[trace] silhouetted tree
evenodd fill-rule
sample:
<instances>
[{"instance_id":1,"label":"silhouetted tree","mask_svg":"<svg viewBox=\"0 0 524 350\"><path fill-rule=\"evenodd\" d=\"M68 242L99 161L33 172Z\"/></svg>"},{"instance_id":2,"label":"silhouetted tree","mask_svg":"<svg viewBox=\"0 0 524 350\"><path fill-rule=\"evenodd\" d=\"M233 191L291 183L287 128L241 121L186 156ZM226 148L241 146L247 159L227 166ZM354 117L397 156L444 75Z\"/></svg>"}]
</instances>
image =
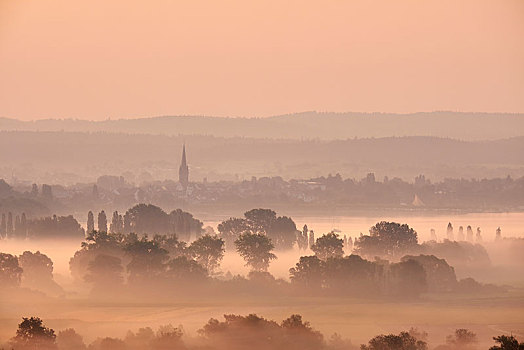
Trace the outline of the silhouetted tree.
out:
<instances>
[{"instance_id":1,"label":"silhouetted tree","mask_svg":"<svg viewBox=\"0 0 524 350\"><path fill-rule=\"evenodd\" d=\"M69 328L58 332L56 339L56 343L59 350L83 350L87 349L82 337L72 328Z\"/></svg>"},{"instance_id":2,"label":"silhouetted tree","mask_svg":"<svg viewBox=\"0 0 524 350\"><path fill-rule=\"evenodd\" d=\"M343 258L332 258L328 259L322 264L323 268L323 286L327 289L336 292L348 293L354 295L364 295L368 296L380 294L382 291L379 284L380 278L384 274L382 266L376 263L364 259L357 255L351 255Z\"/></svg>"},{"instance_id":3,"label":"silhouetted tree","mask_svg":"<svg viewBox=\"0 0 524 350\"><path fill-rule=\"evenodd\" d=\"M5 213L2 213L0 224L0 239L6 238L6 234L7 226L6 216Z\"/></svg>"},{"instance_id":4,"label":"silhouetted tree","mask_svg":"<svg viewBox=\"0 0 524 350\"><path fill-rule=\"evenodd\" d=\"M297 229L295 222L290 218L286 216L279 216L272 225L268 235L274 243L276 248L283 249L291 249L297 240L297 238L300 233Z\"/></svg>"},{"instance_id":5,"label":"silhouetted tree","mask_svg":"<svg viewBox=\"0 0 524 350\"><path fill-rule=\"evenodd\" d=\"M303 322L300 315L293 315L279 324L273 321L267 320L254 314L247 315L249 316L229 315L224 315L224 321L220 321L216 319L210 319L208 322L199 332L209 343L214 345L214 347L233 350L242 350L250 348L254 346L258 349L286 350L318 350L324 347L322 335L310 327L309 323Z\"/></svg>"},{"instance_id":6,"label":"silhouetted tree","mask_svg":"<svg viewBox=\"0 0 524 350\"><path fill-rule=\"evenodd\" d=\"M456 287L457 281L455 272L453 267L450 266L444 259L440 259L433 255L422 255L416 256L409 255L402 257L401 261L405 261L412 260L418 262L423 268L426 274L426 278L428 290L436 292L452 292Z\"/></svg>"},{"instance_id":7,"label":"silhouetted tree","mask_svg":"<svg viewBox=\"0 0 524 350\"><path fill-rule=\"evenodd\" d=\"M94 216L92 212L93 211L89 211L88 213L87 222L87 235L95 230L94 223Z\"/></svg>"},{"instance_id":8,"label":"silhouetted tree","mask_svg":"<svg viewBox=\"0 0 524 350\"><path fill-rule=\"evenodd\" d=\"M301 315L297 314L292 314L291 316L281 322L281 327L284 332L284 341L289 344L290 348L311 349L318 349L319 346L323 346L323 338L322 334L311 327L309 322L304 322Z\"/></svg>"},{"instance_id":9,"label":"silhouetted tree","mask_svg":"<svg viewBox=\"0 0 524 350\"><path fill-rule=\"evenodd\" d=\"M251 266L253 270L260 271L267 271L270 261L277 258L271 251L275 248L270 239L263 234L256 234L246 233L239 236L239 237L235 242L236 250L242 257L246 261L246 265Z\"/></svg>"},{"instance_id":10,"label":"silhouetted tree","mask_svg":"<svg viewBox=\"0 0 524 350\"><path fill-rule=\"evenodd\" d=\"M312 230L310 230L309 235L309 248L311 248L315 243L315 238L314 231Z\"/></svg>"},{"instance_id":11,"label":"silhouetted tree","mask_svg":"<svg viewBox=\"0 0 524 350\"><path fill-rule=\"evenodd\" d=\"M169 235L155 235L152 240L157 243L160 247L166 250L171 258L178 257L184 255L189 255L186 242L179 240L175 234Z\"/></svg>"},{"instance_id":12,"label":"silhouetted tree","mask_svg":"<svg viewBox=\"0 0 524 350\"><path fill-rule=\"evenodd\" d=\"M453 227L451 223L452 222L449 222L447 228L447 239L451 241L454 241L454 236Z\"/></svg>"},{"instance_id":13,"label":"silhouetted tree","mask_svg":"<svg viewBox=\"0 0 524 350\"><path fill-rule=\"evenodd\" d=\"M42 184L42 196L44 199L49 201L53 199L53 195L51 186L46 184Z\"/></svg>"},{"instance_id":14,"label":"silhouetted tree","mask_svg":"<svg viewBox=\"0 0 524 350\"><path fill-rule=\"evenodd\" d=\"M67 216L59 216L53 215L53 217L46 217L34 219L28 221L28 236L31 238L55 238L78 239L84 239L85 233L78 221L71 215Z\"/></svg>"},{"instance_id":15,"label":"silhouetted tree","mask_svg":"<svg viewBox=\"0 0 524 350\"><path fill-rule=\"evenodd\" d=\"M375 256L393 258L399 257L399 256L410 252L418 246L417 233L406 224L400 224L392 222L387 222L383 221L370 228L370 236L361 236L356 242L356 252L361 255L373 257Z\"/></svg>"},{"instance_id":16,"label":"silhouetted tree","mask_svg":"<svg viewBox=\"0 0 524 350\"><path fill-rule=\"evenodd\" d=\"M107 218L105 213L103 209L98 215L98 231L101 232L108 232L107 222Z\"/></svg>"},{"instance_id":17,"label":"silhouetted tree","mask_svg":"<svg viewBox=\"0 0 524 350\"><path fill-rule=\"evenodd\" d=\"M495 239L496 241L500 241L502 238L501 234L501 230L499 226L496 230L496 234Z\"/></svg>"},{"instance_id":18,"label":"silhouetted tree","mask_svg":"<svg viewBox=\"0 0 524 350\"><path fill-rule=\"evenodd\" d=\"M460 266L472 266L476 268L488 267L491 263L489 256L485 248L479 244L472 244L468 242L459 242L446 240L440 243L432 242L425 242L420 246L420 250L426 254L430 255L434 255L444 259L451 265L455 267Z\"/></svg>"},{"instance_id":19,"label":"silhouetted tree","mask_svg":"<svg viewBox=\"0 0 524 350\"><path fill-rule=\"evenodd\" d=\"M128 350L126 345L124 341L120 339L108 337L104 338L99 338L89 345L89 350Z\"/></svg>"},{"instance_id":20,"label":"silhouetted tree","mask_svg":"<svg viewBox=\"0 0 524 350\"><path fill-rule=\"evenodd\" d=\"M22 279L23 285L34 289L52 293L59 293L63 291L61 287L53 280L53 263L51 259L38 251L34 253L26 251L19 257L19 262L20 266L23 270Z\"/></svg>"},{"instance_id":21,"label":"silhouetted tree","mask_svg":"<svg viewBox=\"0 0 524 350\"><path fill-rule=\"evenodd\" d=\"M27 235L28 228L26 214L24 213L23 212L21 216L20 227L20 231L19 236L26 239Z\"/></svg>"},{"instance_id":22,"label":"silhouetted tree","mask_svg":"<svg viewBox=\"0 0 524 350\"><path fill-rule=\"evenodd\" d=\"M176 209L169 214L165 213L161 208L150 204L139 204L128 210L124 216L124 232L127 233L133 232L140 235L149 234L157 234L161 235L170 234L176 234L178 238L184 241L188 241L192 238L197 238L202 234L203 228L203 223L199 220L193 217L193 215L180 209Z\"/></svg>"},{"instance_id":23,"label":"silhouetted tree","mask_svg":"<svg viewBox=\"0 0 524 350\"><path fill-rule=\"evenodd\" d=\"M429 334L426 332L415 327L411 327L409 331L408 332L410 335L418 340L427 341L428 337Z\"/></svg>"},{"instance_id":24,"label":"silhouetted tree","mask_svg":"<svg viewBox=\"0 0 524 350\"><path fill-rule=\"evenodd\" d=\"M145 349L149 348L152 341L155 337L154 331L149 327L144 327L146 328L141 328L135 333L131 331L128 332L124 340L128 348L135 350Z\"/></svg>"},{"instance_id":25,"label":"silhouetted tree","mask_svg":"<svg viewBox=\"0 0 524 350\"><path fill-rule=\"evenodd\" d=\"M459 226L457 238L458 241L464 241L465 239L464 233L464 229L463 226Z\"/></svg>"},{"instance_id":26,"label":"silhouetted tree","mask_svg":"<svg viewBox=\"0 0 524 350\"><path fill-rule=\"evenodd\" d=\"M87 273L84 278L86 282L94 284L93 285L92 293L96 295L107 295L108 292L112 292L119 288L123 285L123 272L124 270L121 259L117 257L103 254L99 254L88 264Z\"/></svg>"},{"instance_id":27,"label":"silhouetted tree","mask_svg":"<svg viewBox=\"0 0 524 350\"><path fill-rule=\"evenodd\" d=\"M306 288L305 290L316 290L321 288L323 279L323 262L316 256L302 256L299 260L295 267L289 270L290 274L290 278L292 283L302 286Z\"/></svg>"},{"instance_id":28,"label":"silhouetted tree","mask_svg":"<svg viewBox=\"0 0 524 350\"><path fill-rule=\"evenodd\" d=\"M37 317L33 317L29 318L23 318L23 321L19 324L16 332L16 336L11 339L11 346L17 350L46 350L57 349L55 341L56 336L54 330L46 327L43 325L43 321Z\"/></svg>"},{"instance_id":29,"label":"silhouetted tree","mask_svg":"<svg viewBox=\"0 0 524 350\"><path fill-rule=\"evenodd\" d=\"M306 223L303 227L302 231L297 231L297 244L299 249L302 250L306 250L308 247L308 233L309 231L307 226Z\"/></svg>"},{"instance_id":30,"label":"silhouetted tree","mask_svg":"<svg viewBox=\"0 0 524 350\"><path fill-rule=\"evenodd\" d=\"M0 288L5 287L5 288L12 287L17 287L20 285L22 273L23 271L19 264L18 258L10 254L0 253Z\"/></svg>"},{"instance_id":31,"label":"silhouetted tree","mask_svg":"<svg viewBox=\"0 0 524 350\"><path fill-rule=\"evenodd\" d=\"M150 350L182 350L186 349L182 339L183 332L180 328L176 328L169 324L164 326L159 327L155 337L151 340L150 345Z\"/></svg>"},{"instance_id":32,"label":"silhouetted tree","mask_svg":"<svg viewBox=\"0 0 524 350\"><path fill-rule=\"evenodd\" d=\"M447 336L446 340L446 344L453 349L457 349L465 350L474 348L477 342L478 342L476 334L472 332L467 329L456 329L454 334Z\"/></svg>"},{"instance_id":33,"label":"silhouetted tree","mask_svg":"<svg viewBox=\"0 0 524 350\"><path fill-rule=\"evenodd\" d=\"M435 229L431 228L430 231L430 239L431 241L435 241L436 242L438 240Z\"/></svg>"},{"instance_id":34,"label":"silhouetted tree","mask_svg":"<svg viewBox=\"0 0 524 350\"><path fill-rule=\"evenodd\" d=\"M338 234L331 232L318 238L315 243L311 248L315 254L318 258L325 261L329 258L342 257L344 253L343 250L343 240L339 238Z\"/></svg>"},{"instance_id":35,"label":"silhouetted tree","mask_svg":"<svg viewBox=\"0 0 524 350\"><path fill-rule=\"evenodd\" d=\"M297 230L296 225L292 219L286 216L282 216L275 219L271 225L268 235L274 243L277 248L282 249L291 249L296 241L297 239L297 233L301 233Z\"/></svg>"},{"instance_id":36,"label":"silhouetted tree","mask_svg":"<svg viewBox=\"0 0 524 350\"><path fill-rule=\"evenodd\" d=\"M466 295L471 295L477 293L489 293L491 294L496 293L500 293L505 291L504 287L498 286L491 284L485 284L478 282L472 278L465 278L459 280L455 291L459 293L462 293Z\"/></svg>"},{"instance_id":37,"label":"silhouetted tree","mask_svg":"<svg viewBox=\"0 0 524 350\"><path fill-rule=\"evenodd\" d=\"M116 211L113 213L112 220L110 226L110 232L113 233L122 233L124 232L123 227L124 227L122 215L119 215L118 211Z\"/></svg>"},{"instance_id":38,"label":"silhouetted tree","mask_svg":"<svg viewBox=\"0 0 524 350\"><path fill-rule=\"evenodd\" d=\"M244 213L246 226L249 232L267 235L272 241L276 248L281 249L291 249L297 239L297 232L296 225L292 219L285 216L277 217L275 212L270 209L253 209Z\"/></svg>"},{"instance_id":39,"label":"silhouetted tree","mask_svg":"<svg viewBox=\"0 0 524 350\"><path fill-rule=\"evenodd\" d=\"M362 182L367 185L372 185L376 183L375 174L373 173L369 173L366 175L366 179L365 177Z\"/></svg>"},{"instance_id":40,"label":"silhouetted tree","mask_svg":"<svg viewBox=\"0 0 524 350\"><path fill-rule=\"evenodd\" d=\"M473 231L471 226L469 224L467 227L467 241L469 242L473 242Z\"/></svg>"},{"instance_id":41,"label":"silhouetted tree","mask_svg":"<svg viewBox=\"0 0 524 350\"><path fill-rule=\"evenodd\" d=\"M7 218L6 235L9 239L10 238L13 236L14 227L13 226L13 214L10 212L8 212Z\"/></svg>"},{"instance_id":42,"label":"silhouetted tree","mask_svg":"<svg viewBox=\"0 0 524 350\"><path fill-rule=\"evenodd\" d=\"M128 282L137 284L144 283L148 281L160 279L166 268L165 264L169 258L168 251L160 247L160 246L157 242L148 240L146 236L141 239L126 245L125 250L131 259L131 260L127 266L127 270L129 274Z\"/></svg>"},{"instance_id":43,"label":"silhouetted tree","mask_svg":"<svg viewBox=\"0 0 524 350\"><path fill-rule=\"evenodd\" d=\"M407 332L402 332L398 335L391 334L387 335L380 335L375 337L368 342L368 345L361 345L361 350L427 350L428 348L427 343L414 337Z\"/></svg>"},{"instance_id":44,"label":"silhouetted tree","mask_svg":"<svg viewBox=\"0 0 524 350\"><path fill-rule=\"evenodd\" d=\"M89 263L95 259L97 255L103 254L113 256L120 258L124 258L124 244L137 240L136 235L134 238L129 235L125 237L123 235L113 234L109 234L106 232L93 231L88 234L84 242L81 243L81 249L74 254L69 263L72 276L78 280L84 280L86 274L88 269Z\"/></svg>"},{"instance_id":45,"label":"silhouetted tree","mask_svg":"<svg viewBox=\"0 0 524 350\"><path fill-rule=\"evenodd\" d=\"M188 282L199 282L203 281L208 277L208 273L206 269L201 265L194 260L189 259L185 256L180 256L170 260L166 266L167 269L165 274L169 279L177 281Z\"/></svg>"},{"instance_id":46,"label":"silhouetted tree","mask_svg":"<svg viewBox=\"0 0 524 350\"><path fill-rule=\"evenodd\" d=\"M241 234L245 233L249 231L249 227L245 219L237 218L230 218L222 222L217 226L220 236L224 239L226 248L227 249L234 247L234 242L239 236Z\"/></svg>"},{"instance_id":47,"label":"silhouetted tree","mask_svg":"<svg viewBox=\"0 0 524 350\"><path fill-rule=\"evenodd\" d=\"M512 335L511 336L501 335L502 336L493 337L493 339L498 345L493 346L488 350L524 350L524 343L519 343L517 339Z\"/></svg>"},{"instance_id":48,"label":"silhouetted tree","mask_svg":"<svg viewBox=\"0 0 524 350\"><path fill-rule=\"evenodd\" d=\"M166 234L170 232L168 214L158 207L150 204L139 204L126 211L124 218L124 232L127 233L133 232L139 235L148 234Z\"/></svg>"},{"instance_id":49,"label":"silhouetted tree","mask_svg":"<svg viewBox=\"0 0 524 350\"><path fill-rule=\"evenodd\" d=\"M482 243L482 239L480 227L477 227L476 234L476 242L478 243Z\"/></svg>"},{"instance_id":50,"label":"silhouetted tree","mask_svg":"<svg viewBox=\"0 0 524 350\"><path fill-rule=\"evenodd\" d=\"M33 185L32 183L31 196L33 197L37 197L39 192L38 187L38 185L34 183Z\"/></svg>"},{"instance_id":51,"label":"silhouetted tree","mask_svg":"<svg viewBox=\"0 0 524 350\"><path fill-rule=\"evenodd\" d=\"M99 197L99 194L98 187L95 183L92 188L92 197L96 199L100 198Z\"/></svg>"},{"instance_id":52,"label":"silhouetted tree","mask_svg":"<svg viewBox=\"0 0 524 350\"><path fill-rule=\"evenodd\" d=\"M253 209L244 213L247 223L252 233L256 233L263 234L267 235L271 229L271 227L277 218L276 214L273 210L267 209Z\"/></svg>"},{"instance_id":53,"label":"silhouetted tree","mask_svg":"<svg viewBox=\"0 0 524 350\"><path fill-rule=\"evenodd\" d=\"M332 334L328 341L327 349L332 350L359 350L360 348L352 343L351 340L342 338L341 334L335 333L333 334ZM386 179L387 181L387 176Z\"/></svg>"},{"instance_id":54,"label":"silhouetted tree","mask_svg":"<svg viewBox=\"0 0 524 350\"><path fill-rule=\"evenodd\" d=\"M180 209L176 209L169 214L169 218L170 232L177 235L181 240L187 241L198 238L202 234L203 230L203 223L199 220L193 217L193 215Z\"/></svg>"},{"instance_id":55,"label":"silhouetted tree","mask_svg":"<svg viewBox=\"0 0 524 350\"><path fill-rule=\"evenodd\" d=\"M424 268L416 260L409 259L390 265L389 276L388 280L389 284L388 288L390 294L405 298L412 298L416 297L427 290L426 274Z\"/></svg>"},{"instance_id":56,"label":"silhouetted tree","mask_svg":"<svg viewBox=\"0 0 524 350\"><path fill-rule=\"evenodd\" d=\"M190 255L200 264L211 274L212 274L219 265L224 256L225 250L224 245L224 241L220 238L215 236L205 235L196 240L197 241L192 242L189 248Z\"/></svg>"},{"instance_id":57,"label":"silhouetted tree","mask_svg":"<svg viewBox=\"0 0 524 350\"><path fill-rule=\"evenodd\" d=\"M25 236L22 236L21 227L21 220L19 215L16 215L15 217L14 224L13 237L20 238L25 238Z\"/></svg>"}]
</instances>

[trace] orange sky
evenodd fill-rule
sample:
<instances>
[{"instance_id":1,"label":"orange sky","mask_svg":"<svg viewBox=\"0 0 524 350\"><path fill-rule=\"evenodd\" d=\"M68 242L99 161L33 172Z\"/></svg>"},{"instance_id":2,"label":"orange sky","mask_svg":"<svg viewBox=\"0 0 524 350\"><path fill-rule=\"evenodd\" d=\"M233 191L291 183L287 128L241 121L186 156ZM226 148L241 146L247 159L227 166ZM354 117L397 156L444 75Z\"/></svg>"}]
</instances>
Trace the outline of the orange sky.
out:
<instances>
[{"instance_id":1,"label":"orange sky","mask_svg":"<svg viewBox=\"0 0 524 350\"><path fill-rule=\"evenodd\" d=\"M75 118L98 119L162 115L197 114L228 116L261 116L309 110L330 111L406 112L442 110L524 112L524 0L386 0L338 1L208 0L0 0L0 116L25 119L54 118Z\"/></svg>"}]
</instances>

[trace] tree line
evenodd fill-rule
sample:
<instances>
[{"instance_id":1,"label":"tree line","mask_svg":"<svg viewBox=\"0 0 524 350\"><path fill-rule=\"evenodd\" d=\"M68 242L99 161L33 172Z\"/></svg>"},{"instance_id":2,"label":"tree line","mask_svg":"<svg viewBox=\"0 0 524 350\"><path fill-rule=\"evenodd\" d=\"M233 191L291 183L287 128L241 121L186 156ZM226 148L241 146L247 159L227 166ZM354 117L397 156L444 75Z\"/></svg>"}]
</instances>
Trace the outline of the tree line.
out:
<instances>
[{"instance_id":1,"label":"tree line","mask_svg":"<svg viewBox=\"0 0 524 350\"><path fill-rule=\"evenodd\" d=\"M310 247L314 255L301 257L295 266L289 270L290 282L276 279L267 271L272 260L277 258L275 247L269 233L277 214L265 209L257 209L245 213L245 219L230 219L221 224L222 232L226 222L234 221L246 227L246 231L238 231L232 244L251 271L247 277L223 275L219 268L225 253L226 240L220 235L205 234L190 243L179 239L176 234L139 235L133 232L127 234L92 230L69 262L71 274L77 282L90 284L93 295L105 295L122 296L129 292L154 293L167 296L174 286L179 293L205 293L209 288L202 289L197 286L213 286L216 293L226 293L230 291L250 290L257 293L300 295L327 295L332 294L353 296L415 298L426 292L437 293L448 292L471 293L504 291L499 287L481 284L470 278L457 280L454 269L446 260L431 254L410 254L424 249L418 242L416 232L407 225L389 222L379 222L370 229L370 235L361 237L356 240L353 252L345 255L344 239L333 231L317 238ZM43 270L52 270L52 262L43 254L26 252L20 257L4 254L0 254L0 278L6 281L6 285L19 286L21 277L28 268L27 274L39 264ZM308 229L288 231L288 236L304 240ZM47 276L47 286L53 285L51 272L39 276ZM99 227L103 227L104 222L102 212L99 216ZM30 257L33 265L21 264ZM272 231L272 238L280 236ZM142 223L140 214L135 219ZM149 208L147 212L159 213Z\"/></svg>"},{"instance_id":2,"label":"tree line","mask_svg":"<svg viewBox=\"0 0 524 350\"><path fill-rule=\"evenodd\" d=\"M13 217L12 213L8 211L7 216L4 212L1 217L0 226L0 239L30 239L53 238L76 239L80 239L85 236L85 232L76 219L72 215L64 216L60 216L54 215L50 217L27 219L25 213Z\"/></svg>"},{"instance_id":3,"label":"tree line","mask_svg":"<svg viewBox=\"0 0 524 350\"><path fill-rule=\"evenodd\" d=\"M129 331L124 339L113 337L100 337L87 346L79 333L71 327L58 332L46 326L40 317L24 317L18 327L15 334L6 345L5 349L22 350L171 350L214 349L243 350L247 348L258 350L358 350L428 350L429 346L427 341L428 333L415 328L395 334L382 334L374 337L359 347L335 333L327 340L323 334L316 330L298 314L293 314L279 323L254 314L243 315L225 314L222 320L212 318L198 331L196 337L186 336L181 327L174 327L170 324L159 327L156 332L150 327L141 328L136 331ZM444 343L434 348L436 350L479 350L477 335L468 329L459 328L445 338ZM516 336L503 334L492 338L495 344L488 350L524 350L524 343L518 341Z\"/></svg>"},{"instance_id":4,"label":"tree line","mask_svg":"<svg viewBox=\"0 0 524 350\"><path fill-rule=\"evenodd\" d=\"M150 235L161 234L176 235L180 240L187 241L197 238L203 233L203 223L199 220L193 217L190 213L177 209L167 213L159 207L151 204L138 204L126 211L124 215L119 214L117 210L113 212L110 224L108 225L108 219L104 210L98 213L97 220L98 232L108 232L116 234L123 233L125 234L132 233L139 235L149 234ZM95 223L93 211L89 211L87 218L87 234L95 230Z\"/></svg>"}]
</instances>

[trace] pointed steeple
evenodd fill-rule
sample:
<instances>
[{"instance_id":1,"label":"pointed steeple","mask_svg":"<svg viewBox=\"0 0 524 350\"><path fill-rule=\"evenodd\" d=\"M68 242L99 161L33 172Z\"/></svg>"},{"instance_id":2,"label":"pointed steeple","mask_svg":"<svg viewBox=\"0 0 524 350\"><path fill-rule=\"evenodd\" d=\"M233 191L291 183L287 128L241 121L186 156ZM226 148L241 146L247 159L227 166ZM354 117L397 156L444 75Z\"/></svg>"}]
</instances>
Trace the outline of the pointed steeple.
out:
<instances>
[{"instance_id":1,"label":"pointed steeple","mask_svg":"<svg viewBox=\"0 0 524 350\"><path fill-rule=\"evenodd\" d=\"M187 167L186 154L185 148L185 144L184 142L183 148L181 164L181 167Z\"/></svg>"},{"instance_id":2,"label":"pointed steeple","mask_svg":"<svg viewBox=\"0 0 524 350\"><path fill-rule=\"evenodd\" d=\"M186 156L185 144L184 142L183 148L181 164L179 170L179 181L181 185L182 185L184 189L187 189L188 184L189 180L189 171L187 163Z\"/></svg>"}]
</instances>

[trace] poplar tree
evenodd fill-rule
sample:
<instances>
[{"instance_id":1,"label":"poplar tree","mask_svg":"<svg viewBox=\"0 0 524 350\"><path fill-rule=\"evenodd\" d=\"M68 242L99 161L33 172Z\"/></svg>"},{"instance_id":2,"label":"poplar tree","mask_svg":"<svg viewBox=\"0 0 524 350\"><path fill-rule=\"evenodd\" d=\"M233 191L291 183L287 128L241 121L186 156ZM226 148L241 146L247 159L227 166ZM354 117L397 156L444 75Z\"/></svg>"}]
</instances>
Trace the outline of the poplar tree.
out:
<instances>
[{"instance_id":1,"label":"poplar tree","mask_svg":"<svg viewBox=\"0 0 524 350\"><path fill-rule=\"evenodd\" d=\"M105 212L102 210L98 215L98 231L101 232L106 232L108 231L107 224L107 218Z\"/></svg>"},{"instance_id":2,"label":"poplar tree","mask_svg":"<svg viewBox=\"0 0 524 350\"><path fill-rule=\"evenodd\" d=\"M92 212L93 211L89 211L88 213L87 224L87 232L88 234L93 232L94 230L94 216Z\"/></svg>"}]
</instances>

